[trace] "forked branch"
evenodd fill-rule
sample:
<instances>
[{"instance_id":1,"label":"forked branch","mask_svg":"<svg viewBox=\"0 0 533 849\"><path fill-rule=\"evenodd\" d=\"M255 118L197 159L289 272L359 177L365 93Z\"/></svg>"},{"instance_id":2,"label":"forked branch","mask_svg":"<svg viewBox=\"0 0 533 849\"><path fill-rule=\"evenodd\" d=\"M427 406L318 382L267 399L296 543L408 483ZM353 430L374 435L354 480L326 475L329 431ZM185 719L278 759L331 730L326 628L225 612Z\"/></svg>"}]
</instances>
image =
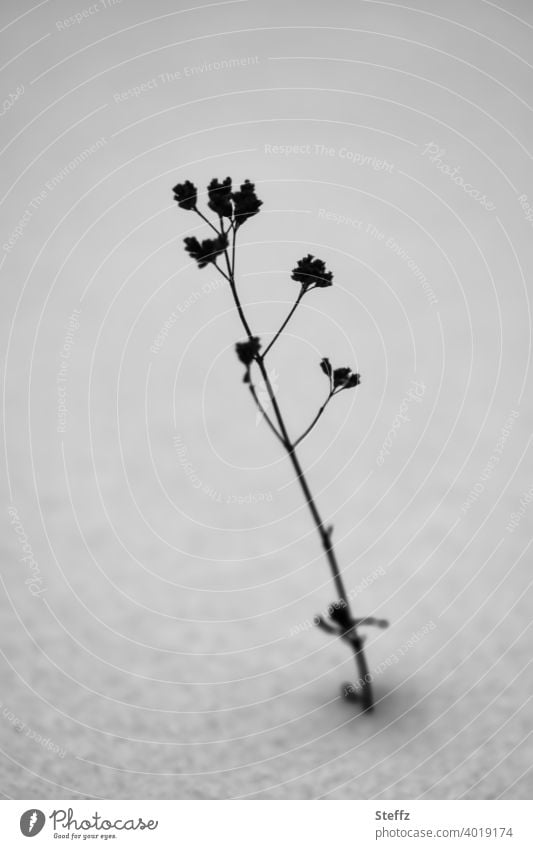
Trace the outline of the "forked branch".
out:
<instances>
[{"instance_id":1,"label":"forked branch","mask_svg":"<svg viewBox=\"0 0 533 849\"><path fill-rule=\"evenodd\" d=\"M257 198L254 185L247 179L238 190L233 190L230 177L222 181L212 180L208 187L208 207L218 216L218 228L198 208L197 189L189 180L174 187L175 200L180 208L195 211L215 233L217 237L200 242L194 237L185 238L185 244L188 252L201 268L212 265L228 283L247 340L236 344L237 355L245 367L244 381L248 386L257 409L287 453L316 527L331 571L339 599L328 607L328 619L318 616L316 620L319 627L349 643L354 654L359 674L358 684L349 691L362 703L365 712L374 708L371 681L363 649L364 639L357 630L364 626L386 627L386 621L371 616L354 619L332 542L332 527L324 524L296 451L297 447L316 425L333 396L344 390L360 385L360 375L347 367L333 369L328 358L323 358L319 366L330 382L328 396L306 430L296 439L292 441L265 365L265 359L289 323L306 293L332 285L333 273L327 270L323 261L309 254L301 259L292 271L291 279L300 284L300 291L293 306L265 350L261 353L261 341L253 333L244 311L236 283L236 238L240 226L259 212L262 202ZM272 420L260 400L252 375L253 366L257 367L264 383L273 414ZM217 263L219 257L223 258L225 270Z\"/></svg>"}]
</instances>

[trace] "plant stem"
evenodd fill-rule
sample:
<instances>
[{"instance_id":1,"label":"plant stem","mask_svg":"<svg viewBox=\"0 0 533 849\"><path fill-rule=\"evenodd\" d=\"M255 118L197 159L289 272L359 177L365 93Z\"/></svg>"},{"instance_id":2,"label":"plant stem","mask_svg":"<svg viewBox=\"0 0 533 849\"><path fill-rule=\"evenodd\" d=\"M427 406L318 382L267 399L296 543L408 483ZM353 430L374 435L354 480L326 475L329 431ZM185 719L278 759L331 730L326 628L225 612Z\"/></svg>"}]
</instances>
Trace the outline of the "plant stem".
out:
<instances>
[{"instance_id":1,"label":"plant stem","mask_svg":"<svg viewBox=\"0 0 533 849\"><path fill-rule=\"evenodd\" d=\"M294 447L304 440L306 436L310 433L322 415L327 405L331 399L334 393L330 391L326 400L319 410L315 417L307 429L303 432L299 438L294 441Z\"/></svg>"},{"instance_id":2,"label":"plant stem","mask_svg":"<svg viewBox=\"0 0 533 849\"><path fill-rule=\"evenodd\" d=\"M264 365L262 357L256 359L267 388L283 439L283 443L290 459L313 519L332 573L333 580L341 603L349 618L353 620L349 601L331 539L332 528L325 526L296 453L295 446L290 440L281 411L274 394L267 371ZM355 624L349 641L353 651L358 672L358 678L361 683L361 700L364 711L370 711L373 707L373 699L370 676L363 647L363 640L357 632ZM238 301L238 295L234 285L233 290Z\"/></svg>"},{"instance_id":3,"label":"plant stem","mask_svg":"<svg viewBox=\"0 0 533 849\"><path fill-rule=\"evenodd\" d=\"M273 432L283 445L285 448L285 442L283 438L276 428L260 402L254 385L248 371L248 378L249 388L255 403L260 413L265 419Z\"/></svg>"},{"instance_id":4,"label":"plant stem","mask_svg":"<svg viewBox=\"0 0 533 849\"><path fill-rule=\"evenodd\" d=\"M219 231L213 223L196 207L194 207L194 211L205 221L212 230L218 234L216 235L220 235Z\"/></svg>"},{"instance_id":5,"label":"plant stem","mask_svg":"<svg viewBox=\"0 0 533 849\"><path fill-rule=\"evenodd\" d=\"M231 273L234 278L235 273L236 251L236 245L237 225L234 221L233 226L232 252Z\"/></svg>"},{"instance_id":6,"label":"plant stem","mask_svg":"<svg viewBox=\"0 0 533 849\"><path fill-rule=\"evenodd\" d=\"M287 452L317 530L329 565L340 602L352 624L349 637L345 637L352 647L358 671L358 678L361 683L360 696L364 711L373 709L373 700L369 674L363 647L363 639L357 632L357 622L353 618L348 597L331 539L333 528L325 525L319 511L296 452L296 444L309 432L310 428L295 442L291 440L280 408L275 395L264 361L265 356L291 318L306 290L302 286L302 291L286 319L272 341L263 354L257 354L255 360L264 381L279 429L279 433L265 413L268 422ZM242 307L235 280L235 246L236 228L233 223L232 261L230 262L227 247L224 251L227 273L222 270L215 260L214 265L222 276L228 281L241 323L250 342L253 338L253 334ZM332 392L314 420L312 426L316 423L334 392ZM250 389L258 407L262 410L252 383L250 378ZM219 221L224 235L223 221Z\"/></svg>"},{"instance_id":7,"label":"plant stem","mask_svg":"<svg viewBox=\"0 0 533 849\"><path fill-rule=\"evenodd\" d=\"M263 353L262 358L264 359L279 337L289 322L297 308L305 293L305 288L302 286L301 290L293 306L289 312L286 318L277 332Z\"/></svg>"}]
</instances>

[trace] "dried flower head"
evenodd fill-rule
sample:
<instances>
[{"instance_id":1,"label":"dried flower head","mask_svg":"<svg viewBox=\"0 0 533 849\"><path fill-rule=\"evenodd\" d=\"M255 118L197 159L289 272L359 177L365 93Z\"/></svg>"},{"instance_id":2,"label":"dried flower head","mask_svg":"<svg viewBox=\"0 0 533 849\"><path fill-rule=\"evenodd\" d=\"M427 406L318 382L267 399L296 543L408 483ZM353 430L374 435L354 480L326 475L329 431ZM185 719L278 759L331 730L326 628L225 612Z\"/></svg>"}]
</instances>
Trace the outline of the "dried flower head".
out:
<instances>
[{"instance_id":1,"label":"dried flower head","mask_svg":"<svg viewBox=\"0 0 533 849\"><path fill-rule=\"evenodd\" d=\"M338 368L333 371L333 384L334 388L345 389L354 388L360 384L360 374L352 372L351 368L347 367Z\"/></svg>"},{"instance_id":2,"label":"dried flower head","mask_svg":"<svg viewBox=\"0 0 533 849\"><path fill-rule=\"evenodd\" d=\"M221 182L215 178L211 181L208 187L208 192L209 200L208 205L211 210L221 217L227 217L231 218L233 214L233 208L231 200L232 194L232 182L230 177L227 178Z\"/></svg>"},{"instance_id":3,"label":"dried flower head","mask_svg":"<svg viewBox=\"0 0 533 849\"><path fill-rule=\"evenodd\" d=\"M348 630L352 627L353 623L347 603L342 599L329 605L328 610L329 618L344 630Z\"/></svg>"},{"instance_id":4,"label":"dried flower head","mask_svg":"<svg viewBox=\"0 0 533 849\"><path fill-rule=\"evenodd\" d=\"M195 237L186 237L184 240L187 251L193 259L197 261L199 268L203 268L210 263L215 263L218 256L228 247L227 237L225 235L212 239L206 239L201 242Z\"/></svg>"},{"instance_id":5,"label":"dried flower head","mask_svg":"<svg viewBox=\"0 0 533 849\"><path fill-rule=\"evenodd\" d=\"M308 254L307 256L299 260L296 267L292 271L291 278L296 281L301 283L305 290L311 288L317 287L324 288L332 285L333 276L332 272L328 272L323 261Z\"/></svg>"},{"instance_id":6,"label":"dried flower head","mask_svg":"<svg viewBox=\"0 0 533 849\"><path fill-rule=\"evenodd\" d=\"M333 372L331 364L328 358L323 358L320 363L320 367L326 376L331 379Z\"/></svg>"},{"instance_id":7,"label":"dried flower head","mask_svg":"<svg viewBox=\"0 0 533 849\"><path fill-rule=\"evenodd\" d=\"M180 208L187 210L192 210L196 208L197 202L197 188L193 183L187 180L183 183L180 183L173 187L174 199Z\"/></svg>"},{"instance_id":8,"label":"dried flower head","mask_svg":"<svg viewBox=\"0 0 533 849\"><path fill-rule=\"evenodd\" d=\"M236 352L239 359L246 367L245 374L243 380L244 383L251 383L250 372L250 366L259 353L261 345L259 337L254 336L243 342L236 343Z\"/></svg>"},{"instance_id":9,"label":"dried flower head","mask_svg":"<svg viewBox=\"0 0 533 849\"><path fill-rule=\"evenodd\" d=\"M259 352L261 345L260 338L255 336L243 342L236 343L236 350L239 360L245 365L249 367Z\"/></svg>"},{"instance_id":10,"label":"dried flower head","mask_svg":"<svg viewBox=\"0 0 533 849\"><path fill-rule=\"evenodd\" d=\"M249 218L257 214L263 202L257 198L255 191L255 185L247 179L240 187L240 190L233 192L232 197L234 204L235 223L237 227L243 224Z\"/></svg>"},{"instance_id":11,"label":"dried flower head","mask_svg":"<svg viewBox=\"0 0 533 849\"><path fill-rule=\"evenodd\" d=\"M329 634L333 634L349 643L354 654L359 674L357 685L343 688L344 695L360 702L365 713L373 708L372 686L363 649L364 637L358 633L359 626L375 625L384 628L387 623L372 616L354 619L351 612L350 597L346 592L342 575L337 564L332 539L333 527L324 524L296 453L297 447L314 428L330 401L342 390L359 386L361 376L348 367L334 368L327 357L321 358L320 367L329 384L329 392L309 426L295 440L290 436L277 397L273 378L265 365L268 353L286 327L306 292L314 288L324 288L332 285L333 273L327 270L324 261L309 254L300 259L290 277L301 285L292 308L271 341L263 350L258 336L252 336L235 281L235 262L237 229L246 221L258 213L262 205L255 192L255 186L248 178L233 192L231 177L222 180L212 179L207 188L209 209L219 217L215 226L197 207L197 188L189 180L174 186L174 198L182 209L195 211L215 233L215 238L199 240L195 237L184 238L186 250L202 269L212 263L229 284L236 308L247 338L235 345L237 357L244 366L244 380L258 409L258 417L267 423L289 456L322 543L339 598L328 607L328 617L316 616L314 622ZM258 391L254 382L254 361L263 380L266 392ZM217 263L217 258L225 252L227 272ZM272 405L272 415L266 408L267 403ZM226 252L231 245L230 255Z\"/></svg>"}]
</instances>

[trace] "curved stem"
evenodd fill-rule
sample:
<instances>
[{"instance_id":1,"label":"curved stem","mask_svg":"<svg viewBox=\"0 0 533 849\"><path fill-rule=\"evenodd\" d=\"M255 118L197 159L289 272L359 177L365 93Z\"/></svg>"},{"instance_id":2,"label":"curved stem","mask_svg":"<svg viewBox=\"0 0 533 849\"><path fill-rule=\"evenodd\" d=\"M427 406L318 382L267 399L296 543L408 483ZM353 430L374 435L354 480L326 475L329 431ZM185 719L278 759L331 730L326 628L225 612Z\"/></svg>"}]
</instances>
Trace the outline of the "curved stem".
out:
<instances>
[{"instance_id":1,"label":"curved stem","mask_svg":"<svg viewBox=\"0 0 533 849\"><path fill-rule=\"evenodd\" d=\"M235 274L236 252L236 245L237 225L234 219L232 223L233 227L232 252L231 271L233 278Z\"/></svg>"},{"instance_id":2,"label":"curved stem","mask_svg":"<svg viewBox=\"0 0 533 849\"><path fill-rule=\"evenodd\" d=\"M202 218L215 233L220 236L220 232L210 220L196 207L194 207L195 212Z\"/></svg>"},{"instance_id":3,"label":"curved stem","mask_svg":"<svg viewBox=\"0 0 533 849\"><path fill-rule=\"evenodd\" d=\"M263 359L264 359L279 337L289 322L297 308L303 297L305 290L302 285L300 293L293 306L289 312L286 318L277 332L265 350L262 355Z\"/></svg>"},{"instance_id":4,"label":"curved stem","mask_svg":"<svg viewBox=\"0 0 533 849\"><path fill-rule=\"evenodd\" d=\"M228 282L231 286L231 277L223 271L223 269L217 264L216 259L212 261L214 266L215 266L218 271Z\"/></svg>"},{"instance_id":5,"label":"curved stem","mask_svg":"<svg viewBox=\"0 0 533 849\"><path fill-rule=\"evenodd\" d=\"M291 440L268 374L261 355L257 355L256 360L264 381L287 453L291 462L320 537L324 551L330 566L334 582L341 602L343 602L347 610L351 614L349 603L337 560L331 541L332 528L326 527L320 514L306 479L294 446ZM253 335L242 308L236 285L234 276L230 274L229 281L231 290L241 322L249 340L252 340ZM222 272L226 278L228 276Z\"/></svg>"},{"instance_id":6,"label":"curved stem","mask_svg":"<svg viewBox=\"0 0 533 849\"><path fill-rule=\"evenodd\" d=\"M273 428L287 452L320 538L324 552L329 564L339 600L353 624L349 641L353 650L361 683L361 700L365 710L371 710L373 705L372 690L363 648L363 639L357 632L357 620L353 619L349 600L331 539L332 527L325 525L317 506L296 452L296 444L291 441L287 428L264 363L264 355L258 354L255 359L264 381L272 406L275 418L279 428L279 433ZM252 341L253 335L243 310L238 293L234 275L229 265L228 275L214 262L215 266L228 281L239 317L249 341ZM299 299L275 338L276 339L292 314L302 296L302 292ZM233 251L235 240L235 229L233 235Z\"/></svg>"},{"instance_id":7,"label":"curved stem","mask_svg":"<svg viewBox=\"0 0 533 849\"><path fill-rule=\"evenodd\" d=\"M255 386L251 380L251 377L249 377L249 388L255 403L258 409L261 414L265 419L267 423L273 432L280 441L285 448L286 444L284 440L279 431L278 431L259 400Z\"/></svg>"},{"instance_id":8,"label":"curved stem","mask_svg":"<svg viewBox=\"0 0 533 849\"><path fill-rule=\"evenodd\" d=\"M231 270L227 249L225 249L224 252L225 257L228 268L228 275L225 274L215 261L214 264L222 275L228 280L235 304L240 318L249 340L251 340L253 335L243 310L237 290L235 282L235 277ZM233 237L233 249L234 251L236 234L234 230Z\"/></svg>"},{"instance_id":9,"label":"curved stem","mask_svg":"<svg viewBox=\"0 0 533 849\"><path fill-rule=\"evenodd\" d=\"M330 391L326 400L319 410L315 417L309 426L302 434L299 438L294 441L294 447L304 440L306 436L310 433L322 415L327 405L333 396L334 393Z\"/></svg>"}]
</instances>

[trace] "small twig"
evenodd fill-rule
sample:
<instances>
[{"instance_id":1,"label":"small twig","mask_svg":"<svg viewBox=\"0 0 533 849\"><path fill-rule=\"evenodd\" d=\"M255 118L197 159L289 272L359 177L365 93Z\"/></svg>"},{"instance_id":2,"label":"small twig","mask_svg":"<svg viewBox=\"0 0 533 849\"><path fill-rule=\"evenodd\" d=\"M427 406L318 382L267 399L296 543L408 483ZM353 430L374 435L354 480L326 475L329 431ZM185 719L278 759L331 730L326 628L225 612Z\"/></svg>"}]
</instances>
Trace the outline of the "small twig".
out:
<instances>
[{"instance_id":1,"label":"small twig","mask_svg":"<svg viewBox=\"0 0 533 849\"><path fill-rule=\"evenodd\" d=\"M220 231L196 207L197 189L188 181L173 188L179 206L189 210L194 209L223 242L211 260L209 240L200 245L196 239L186 239L187 249L203 268L210 261L229 285L238 315L247 336L247 343L239 343L236 350L246 367L245 379L259 411L286 451L312 517L331 571L338 598L330 614L331 622L327 622L321 617L316 618L317 625L329 633L334 634L348 642L353 650L361 683L356 694L365 711L372 709L373 702L371 682L363 649L364 638L356 631L359 626L373 625L384 628L387 623L374 617L353 618L347 593L332 541L332 526L325 525L313 496L295 449L318 422L331 398L341 390L358 386L361 377L347 368L332 369L327 358L321 362L322 370L328 374L330 389L328 397L309 426L296 441L291 440L265 364L264 359L291 319L305 292L332 285L332 273L327 271L324 262L309 255L300 260L292 272L292 279L302 284L300 294L281 326L263 353L259 354L259 339L252 333L239 296L235 279L237 216L240 215L239 224L256 214L262 204L255 195L254 186L247 179L238 192L231 192L231 180L227 178L221 183L214 179L208 188L210 196L219 190L224 189L224 203L219 204L211 197L210 208L219 213ZM273 413L273 421L260 402L256 388L251 379L251 366L256 362L267 390ZM216 258L223 250L227 273L216 263ZM233 214L229 218L228 229L224 225L223 216L227 217L228 203L232 203ZM242 345L248 345L252 353L249 360L242 356ZM231 232L232 237L230 261L228 237Z\"/></svg>"},{"instance_id":2,"label":"small twig","mask_svg":"<svg viewBox=\"0 0 533 849\"><path fill-rule=\"evenodd\" d=\"M216 260L213 260L212 263L220 274L231 284L231 279L229 275L224 272L222 268L217 264Z\"/></svg>"},{"instance_id":3,"label":"small twig","mask_svg":"<svg viewBox=\"0 0 533 849\"><path fill-rule=\"evenodd\" d=\"M287 447L283 438L275 426L260 402L254 385L251 378L251 371L249 367L247 374L247 383L249 384L249 388L255 403L260 413L265 419L268 425L284 447Z\"/></svg>"},{"instance_id":4,"label":"small twig","mask_svg":"<svg viewBox=\"0 0 533 849\"><path fill-rule=\"evenodd\" d=\"M233 233L232 242L232 256L231 269L231 273L234 278L235 275L236 251L236 240L237 230L236 221L232 220Z\"/></svg>"},{"instance_id":5,"label":"small twig","mask_svg":"<svg viewBox=\"0 0 533 849\"><path fill-rule=\"evenodd\" d=\"M327 405L335 393L331 390L326 400L319 410L315 417L309 426L294 443L294 448L305 439L305 438L311 431L317 423L320 418L325 410Z\"/></svg>"},{"instance_id":6,"label":"small twig","mask_svg":"<svg viewBox=\"0 0 533 849\"><path fill-rule=\"evenodd\" d=\"M196 206L194 210L209 226L215 233L220 236L221 235L219 230L213 224Z\"/></svg>"},{"instance_id":7,"label":"small twig","mask_svg":"<svg viewBox=\"0 0 533 849\"><path fill-rule=\"evenodd\" d=\"M224 255L227 269L228 277L227 279L234 278L230 262L227 248L225 246L224 251ZM219 216L220 232L223 238L227 236L227 233L231 227L231 222L227 232L225 229L222 216Z\"/></svg>"},{"instance_id":8,"label":"small twig","mask_svg":"<svg viewBox=\"0 0 533 849\"><path fill-rule=\"evenodd\" d=\"M264 359L279 337L288 324L290 320L295 312L305 293L305 288L302 286L299 294L293 306L284 321L267 347L262 354L262 358Z\"/></svg>"},{"instance_id":9,"label":"small twig","mask_svg":"<svg viewBox=\"0 0 533 849\"><path fill-rule=\"evenodd\" d=\"M280 429L283 444L289 456L322 543L323 548L331 569L334 583L340 600L346 607L351 619L349 604L344 583L331 540L332 526L325 527L295 450L295 445L291 441L268 374L262 358L259 354L256 359L271 401L276 419ZM355 625L352 629L352 637L349 643L353 649L360 680L366 681L365 675L369 672L363 650L363 640L357 633ZM244 313L236 287L234 275L230 275L229 281L231 290L241 322L247 334L249 342L253 340L253 335ZM373 699L371 685L368 681L363 687L361 697L364 710L372 709ZM224 277L229 278L215 262L215 266Z\"/></svg>"}]
</instances>

